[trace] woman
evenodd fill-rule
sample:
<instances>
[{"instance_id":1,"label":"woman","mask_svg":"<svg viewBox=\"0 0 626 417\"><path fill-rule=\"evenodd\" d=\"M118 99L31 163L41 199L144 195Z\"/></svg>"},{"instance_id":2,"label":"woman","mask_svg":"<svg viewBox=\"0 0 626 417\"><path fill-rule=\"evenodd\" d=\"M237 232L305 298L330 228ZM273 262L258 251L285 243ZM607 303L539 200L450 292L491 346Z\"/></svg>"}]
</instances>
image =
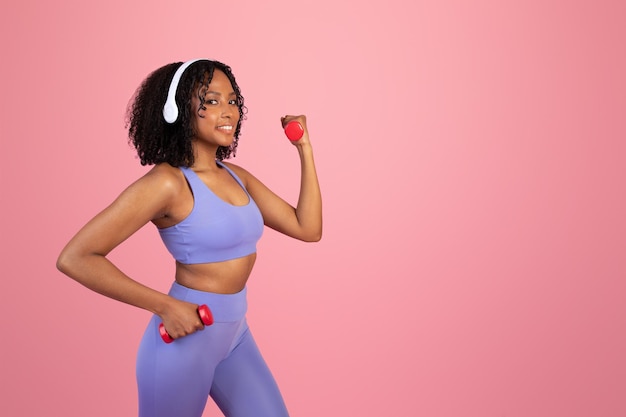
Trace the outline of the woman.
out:
<instances>
[{"instance_id":1,"label":"woman","mask_svg":"<svg viewBox=\"0 0 626 417\"><path fill-rule=\"evenodd\" d=\"M147 310L154 314L140 344L137 361L137 377L139 393L139 415L143 417L201 416L209 394L227 417L287 416L287 410L274 380L258 350L245 321L246 303L246 284L256 259L256 245L264 225L302 241L319 241L322 231L321 197L305 116L286 116L281 119L283 126L292 121L300 122L304 135L293 143L298 151L301 163L301 185L297 208L289 205L243 168L223 161L235 153L245 112L244 99L229 66L216 61L194 60L165 66L151 73L137 91L128 109L129 136L139 155L142 165L155 165L150 171L123 191L115 201L85 225L70 241L59 256L57 267L65 274L98 293ZM106 258L107 254L149 221L156 226L166 246L176 261L175 281L167 295L147 287L127 276ZM198 307L205 304L209 307L215 323L205 327L198 314ZM175 342L165 343L159 330L161 322L164 329Z\"/></svg>"}]
</instances>

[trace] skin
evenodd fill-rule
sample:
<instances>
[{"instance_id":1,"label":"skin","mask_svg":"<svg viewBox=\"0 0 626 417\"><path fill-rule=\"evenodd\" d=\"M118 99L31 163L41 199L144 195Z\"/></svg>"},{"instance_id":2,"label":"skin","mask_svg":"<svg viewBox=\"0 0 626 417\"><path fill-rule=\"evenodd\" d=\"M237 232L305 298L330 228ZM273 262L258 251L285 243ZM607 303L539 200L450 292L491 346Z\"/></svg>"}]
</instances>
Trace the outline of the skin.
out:
<instances>
[{"instance_id":1,"label":"skin","mask_svg":"<svg viewBox=\"0 0 626 417\"><path fill-rule=\"evenodd\" d=\"M196 312L198 305L178 300L146 286L126 275L106 257L112 250L149 222L160 228L171 226L180 222L190 214L195 202L182 171L164 162L155 166L121 193L114 202L93 218L73 237L62 251L57 261L58 269L85 286L103 295L147 310L160 316L169 334L175 339L205 328ZM300 122L304 128L304 136L292 145L297 149L301 164L301 179L299 199L295 208L274 193L245 169L230 163L226 163L239 177L261 211L266 226L293 238L311 242L320 240L322 232L322 208L321 197L305 115L281 117L282 126L293 120ZM198 113L194 111L194 126L196 134L193 141L195 162L192 168L206 185L220 198L233 205L244 205L248 203L248 195L228 172L214 162L218 146L229 146L232 142L239 115L232 86L224 73L216 70L206 93L205 108ZM177 262L175 278L181 285L198 290L227 294L237 293L244 288L254 266L256 253L243 257L221 262L185 265ZM197 90L192 99L192 109L198 109L199 102Z\"/></svg>"}]
</instances>

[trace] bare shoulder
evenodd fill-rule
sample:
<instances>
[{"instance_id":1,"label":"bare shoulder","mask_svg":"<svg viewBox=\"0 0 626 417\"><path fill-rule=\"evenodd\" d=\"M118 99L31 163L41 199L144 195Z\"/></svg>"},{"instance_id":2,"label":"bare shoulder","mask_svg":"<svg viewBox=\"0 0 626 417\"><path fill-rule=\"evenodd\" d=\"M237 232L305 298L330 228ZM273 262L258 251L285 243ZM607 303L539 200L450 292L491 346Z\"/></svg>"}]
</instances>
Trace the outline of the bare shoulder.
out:
<instances>
[{"instance_id":1,"label":"bare shoulder","mask_svg":"<svg viewBox=\"0 0 626 417\"><path fill-rule=\"evenodd\" d=\"M167 164L158 164L153 167L145 174L130 185L120 194L112 206L119 212L129 211L132 215L147 222L169 216L181 209L181 205L189 202L184 197L188 197L188 193L185 178L180 169Z\"/></svg>"},{"instance_id":2,"label":"bare shoulder","mask_svg":"<svg viewBox=\"0 0 626 417\"><path fill-rule=\"evenodd\" d=\"M170 165L166 163L162 163L154 166L150 171L136 181L136 184L143 188L148 188L152 189L156 192L175 193L179 192L186 187L186 182L183 174L179 168Z\"/></svg>"}]
</instances>

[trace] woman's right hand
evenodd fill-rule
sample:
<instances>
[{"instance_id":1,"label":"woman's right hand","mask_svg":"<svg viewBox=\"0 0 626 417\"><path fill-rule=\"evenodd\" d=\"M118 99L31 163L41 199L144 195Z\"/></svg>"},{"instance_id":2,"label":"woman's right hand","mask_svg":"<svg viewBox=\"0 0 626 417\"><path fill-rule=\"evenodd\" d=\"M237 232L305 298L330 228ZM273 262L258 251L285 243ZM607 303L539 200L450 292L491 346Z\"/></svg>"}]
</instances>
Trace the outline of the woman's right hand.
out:
<instances>
[{"instance_id":1,"label":"woman's right hand","mask_svg":"<svg viewBox=\"0 0 626 417\"><path fill-rule=\"evenodd\" d=\"M164 312L160 316L166 331L173 339L186 336L201 330L205 327L198 314L198 305L196 304L183 301L172 298Z\"/></svg>"}]
</instances>

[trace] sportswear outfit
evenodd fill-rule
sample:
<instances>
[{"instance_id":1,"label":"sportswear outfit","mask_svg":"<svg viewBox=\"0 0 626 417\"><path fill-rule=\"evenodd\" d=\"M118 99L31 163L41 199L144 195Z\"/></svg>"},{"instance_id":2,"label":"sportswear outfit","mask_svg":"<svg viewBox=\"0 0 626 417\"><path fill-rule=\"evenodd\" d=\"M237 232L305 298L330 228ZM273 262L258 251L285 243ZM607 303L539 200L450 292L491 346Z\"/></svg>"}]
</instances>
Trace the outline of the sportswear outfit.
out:
<instances>
[{"instance_id":1,"label":"sportswear outfit","mask_svg":"<svg viewBox=\"0 0 626 417\"><path fill-rule=\"evenodd\" d=\"M139 417L201 417L209 395L227 417L287 417L288 413L277 385L258 349L245 319L247 309L246 288L235 294L218 294L191 289L174 282L169 292L172 297L199 305L206 304L213 314L214 323L203 330L178 339L169 344L164 343L159 332L160 318L155 314L150 321L139 346L136 369L139 397ZM256 252L256 244L263 231L263 221L260 211L248 193L248 204L241 206L230 205L214 194L190 168L181 167L194 198L194 206L189 216L176 225L158 230L166 247L177 261L186 264L219 262L246 256ZM216 161L220 167L226 169L246 192L245 187L236 174L220 161Z\"/></svg>"}]
</instances>

